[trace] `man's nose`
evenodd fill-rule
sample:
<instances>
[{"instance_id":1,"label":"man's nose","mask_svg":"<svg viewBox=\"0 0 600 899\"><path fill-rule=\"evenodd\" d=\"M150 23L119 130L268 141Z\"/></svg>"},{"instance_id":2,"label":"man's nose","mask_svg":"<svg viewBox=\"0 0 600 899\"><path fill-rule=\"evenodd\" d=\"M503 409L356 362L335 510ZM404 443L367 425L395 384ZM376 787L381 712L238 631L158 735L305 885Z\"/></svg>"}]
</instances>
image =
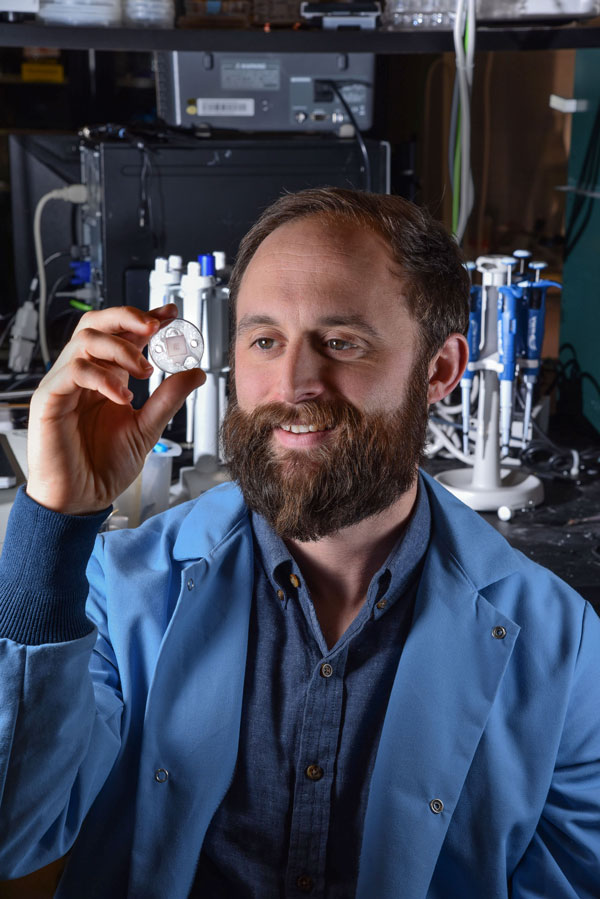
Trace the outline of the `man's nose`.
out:
<instances>
[{"instance_id":1,"label":"man's nose","mask_svg":"<svg viewBox=\"0 0 600 899\"><path fill-rule=\"evenodd\" d=\"M280 364L278 384L278 397L279 401L293 404L312 399L322 394L325 390L325 360L316 350L304 341L296 344L289 344L280 360Z\"/></svg>"}]
</instances>

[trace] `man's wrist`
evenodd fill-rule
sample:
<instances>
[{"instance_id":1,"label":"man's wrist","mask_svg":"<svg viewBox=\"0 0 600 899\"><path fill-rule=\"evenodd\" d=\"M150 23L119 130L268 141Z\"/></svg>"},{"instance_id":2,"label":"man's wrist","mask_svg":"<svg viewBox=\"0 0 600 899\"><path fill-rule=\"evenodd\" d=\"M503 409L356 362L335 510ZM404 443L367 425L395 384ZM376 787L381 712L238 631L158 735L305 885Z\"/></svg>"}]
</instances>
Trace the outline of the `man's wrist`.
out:
<instances>
[{"instance_id":1,"label":"man's wrist","mask_svg":"<svg viewBox=\"0 0 600 899\"><path fill-rule=\"evenodd\" d=\"M42 643L61 642L83 636L91 630L91 624L86 620L84 608L88 587L85 571L98 531L110 510L87 516L66 515L49 509L38 503L20 487L10 516L0 566L0 636L20 642L35 645Z\"/></svg>"}]
</instances>

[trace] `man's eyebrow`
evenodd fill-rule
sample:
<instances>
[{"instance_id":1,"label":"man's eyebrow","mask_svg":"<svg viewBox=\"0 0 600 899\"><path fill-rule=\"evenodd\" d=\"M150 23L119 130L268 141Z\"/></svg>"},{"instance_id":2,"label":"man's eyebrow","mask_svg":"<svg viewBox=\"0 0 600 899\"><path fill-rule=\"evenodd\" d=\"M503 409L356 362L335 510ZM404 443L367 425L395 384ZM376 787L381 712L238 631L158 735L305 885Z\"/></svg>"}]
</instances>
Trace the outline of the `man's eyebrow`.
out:
<instances>
[{"instance_id":1,"label":"man's eyebrow","mask_svg":"<svg viewBox=\"0 0 600 899\"><path fill-rule=\"evenodd\" d=\"M275 326L279 323L273 317L262 314L245 314L239 321L236 328L236 336L241 336L246 332L257 326L262 326L266 325L271 326Z\"/></svg>"},{"instance_id":2,"label":"man's eyebrow","mask_svg":"<svg viewBox=\"0 0 600 899\"><path fill-rule=\"evenodd\" d=\"M376 340L381 339L381 334L360 314L355 313L346 315L342 314L333 316L324 317L319 320L319 324L328 327L345 327L356 328Z\"/></svg>"},{"instance_id":3,"label":"man's eyebrow","mask_svg":"<svg viewBox=\"0 0 600 899\"><path fill-rule=\"evenodd\" d=\"M351 313L346 315L343 314L323 317L318 320L318 325L322 327L345 327L356 328L360 330L365 334L376 340L382 339L380 333L361 315L357 313ZM279 324L277 320L271 316L264 314L246 314L240 320L236 328L236 336L240 337L245 333L255 327L259 326L276 326Z\"/></svg>"}]
</instances>

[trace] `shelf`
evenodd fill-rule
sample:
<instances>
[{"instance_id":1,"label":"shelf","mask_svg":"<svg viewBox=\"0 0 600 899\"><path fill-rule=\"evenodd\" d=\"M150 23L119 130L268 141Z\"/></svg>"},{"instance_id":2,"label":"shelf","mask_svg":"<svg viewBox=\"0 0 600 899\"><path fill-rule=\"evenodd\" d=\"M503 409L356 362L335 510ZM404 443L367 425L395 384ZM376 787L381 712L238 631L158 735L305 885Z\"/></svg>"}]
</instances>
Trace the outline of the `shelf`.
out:
<instances>
[{"instance_id":1,"label":"shelf","mask_svg":"<svg viewBox=\"0 0 600 899\"><path fill-rule=\"evenodd\" d=\"M258 30L117 28L56 26L25 22L0 24L0 46L9 47L38 46L68 50L154 51L159 50L254 52L260 53L275 52L364 52L388 55L402 54L438 53L453 50L452 32L448 31L424 31L404 32L366 31L274 30L268 33ZM477 29L477 49L485 51L502 50L538 50L600 47L600 26L596 19L592 25L481 27Z\"/></svg>"}]
</instances>

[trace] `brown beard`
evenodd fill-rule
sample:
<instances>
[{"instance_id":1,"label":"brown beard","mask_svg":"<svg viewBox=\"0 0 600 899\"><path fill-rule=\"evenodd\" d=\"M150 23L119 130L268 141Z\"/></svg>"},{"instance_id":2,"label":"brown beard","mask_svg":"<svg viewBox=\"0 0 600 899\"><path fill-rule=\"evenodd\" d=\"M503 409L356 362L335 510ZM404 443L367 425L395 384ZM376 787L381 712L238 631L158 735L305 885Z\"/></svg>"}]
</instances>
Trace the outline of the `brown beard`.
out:
<instances>
[{"instance_id":1,"label":"brown beard","mask_svg":"<svg viewBox=\"0 0 600 899\"><path fill-rule=\"evenodd\" d=\"M427 366L421 363L413 371L402 406L392 413L366 413L342 399L308 401L293 406L277 403L263 405L248 413L241 411L233 394L222 427L222 442L230 474L238 483L248 506L263 516L280 537L301 541L317 540L385 510L413 486L425 446L428 413L427 396L428 385ZM319 428L332 426L336 429L321 446L303 449L278 449L274 446L273 427L299 422L314 424Z\"/></svg>"}]
</instances>

